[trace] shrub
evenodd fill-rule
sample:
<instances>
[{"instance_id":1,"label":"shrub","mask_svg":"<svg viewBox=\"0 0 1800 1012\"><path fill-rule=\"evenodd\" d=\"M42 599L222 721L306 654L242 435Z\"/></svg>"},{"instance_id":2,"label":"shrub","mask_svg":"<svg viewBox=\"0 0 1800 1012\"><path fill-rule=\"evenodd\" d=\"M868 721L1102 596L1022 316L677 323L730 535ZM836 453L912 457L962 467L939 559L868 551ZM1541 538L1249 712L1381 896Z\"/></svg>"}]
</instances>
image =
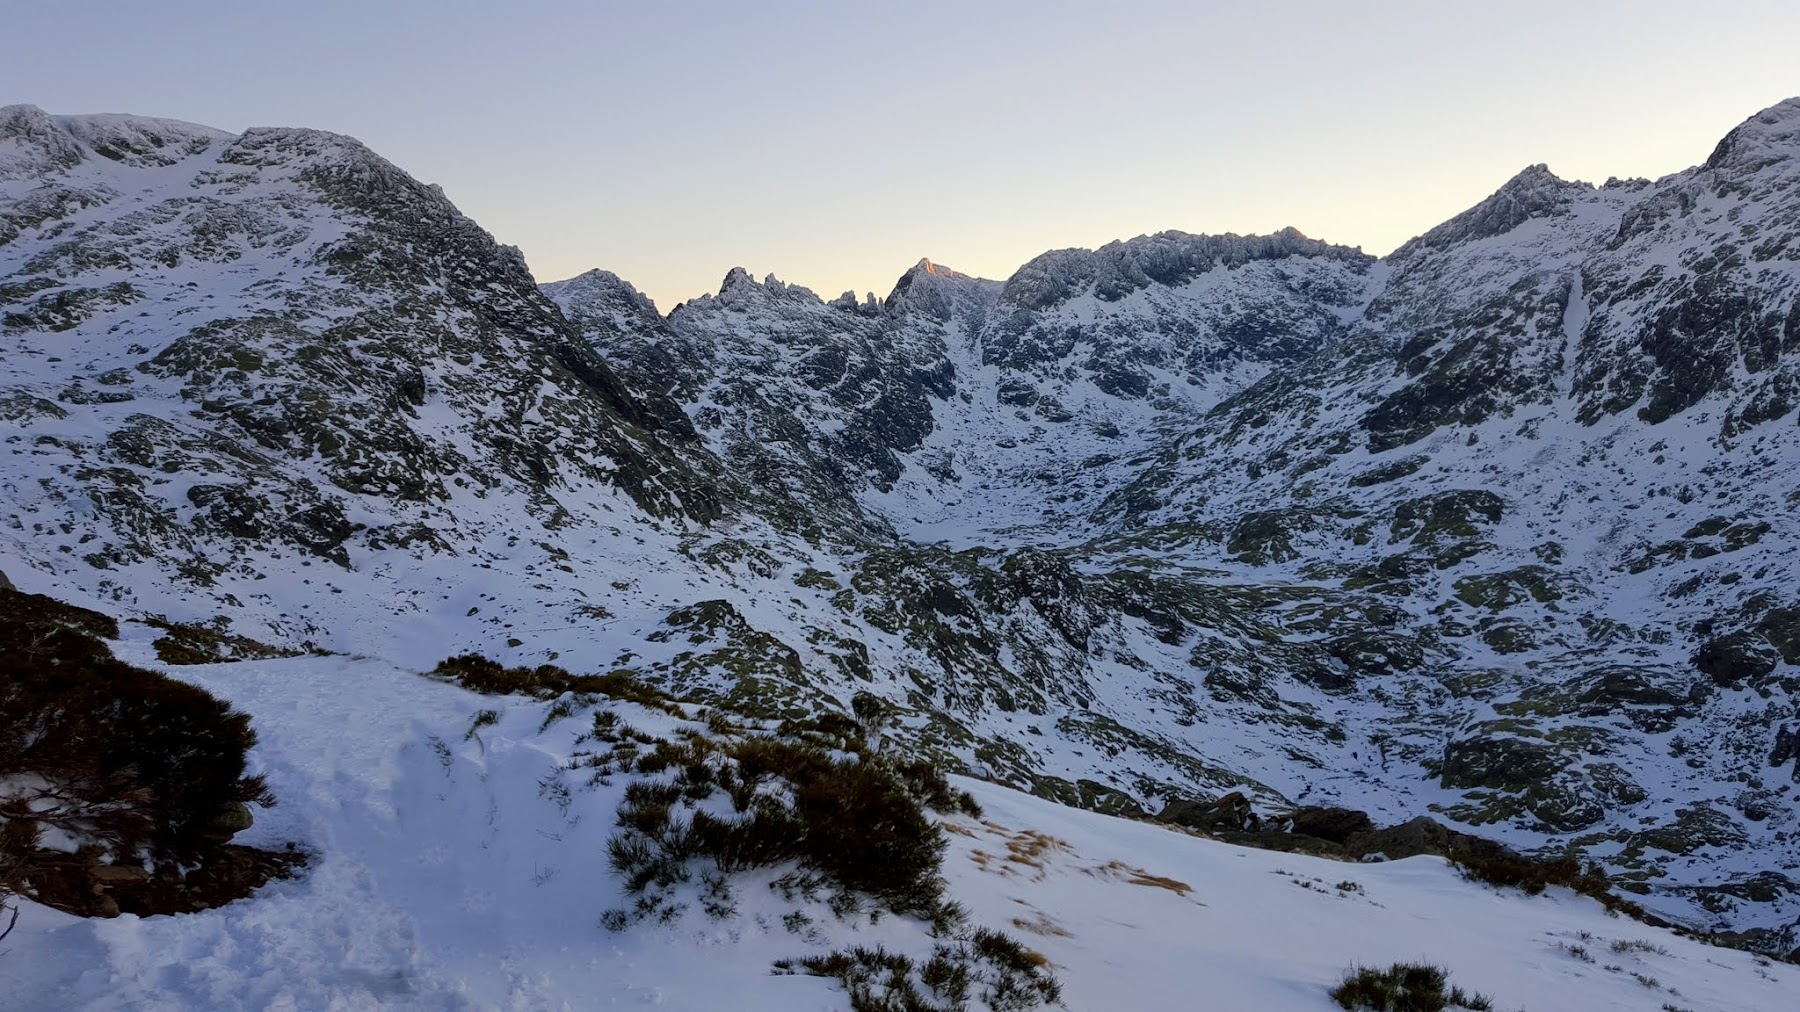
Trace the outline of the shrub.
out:
<instances>
[{"instance_id":1,"label":"shrub","mask_svg":"<svg viewBox=\"0 0 1800 1012\"><path fill-rule=\"evenodd\" d=\"M920 798L928 808L941 814L961 813L977 819L982 813L980 806L968 792L953 790L942 771L928 762L920 760L899 764L894 772L904 781L911 792Z\"/></svg>"},{"instance_id":2,"label":"shrub","mask_svg":"<svg viewBox=\"0 0 1800 1012\"><path fill-rule=\"evenodd\" d=\"M666 738L643 734L604 708L593 715L592 750L576 753L570 767L593 770L596 778L618 769L638 776L625 786L607 856L630 898L627 906L602 913L601 926L619 932L642 920L674 921L685 909L676 887L694 882L700 908L718 920L737 914L730 876L751 869L780 869L769 884L783 899L822 902L840 919L866 911L873 921L885 912L920 917L939 941L924 962L879 948L860 948L776 964L780 972L807 972L839 979L854 1010L933 1012L983 1007L1012 1012L1059 1000L1059 987L1042 957L998 932L966 929L967 912L944 899L941 865L947 839L926 811L980 813L972 797L952 787L943 773L925 762L896 762L871 751L859 723L838 713L782 722L773 733L750 731L715 709L697 716ZM462 658L446 662L465 683L537 692L548 683L536 673ZM789 932L808 933L813 919L796 909L781 920Z\"/></svg>"},{"instance_id":3,"label":"shrub","mask_svg":"<svg viewBox=\"0 0 1800 1012\"><path fill-rule=\"evenodd\" d=\"M53 824L128 857L145 848L159 861L186 862L230 838L243 804L273 805L262 778L245 775L245 753L256 741L248 717L199 688L116 660L97 633L117 634L112 619L40 596L0 589L0 668L9 675L0 685L0 780L34 773L46 786L39 790L0 797L0 816L27 824Z\"/></svg>"},{"instance_id":4,"label":"shrub","mask_svg":"<svg viewBox=\"0 0 1800 1012\"><path fill-rule=\"evenodd\" d=\"M263 659L300 656L304 651L281 648L226 631L227 619L219 618L210 625L195 623L176 623L160 618L149 618L144 623L165 633L152 644L160 661L173 665L206 664L227 661Z\"/></svg>"},{"instance_id":5,"label":"shrub","mask_svg":"<svg viewBox=\"0 0 1800 1012\"><path fill-rule=\"evenodd\" d=\"M1061 1001L1060 986L1041 957L1002 933L979 929L962 938L934 946L932 955L923 963L879 947L856 947L809 958L776 961L776 971L836 978L847 994L852 1012L961 1012L973 998L995 1012L1018 1012Z\"/></svg>"},{"instance_id":6,"label":"shrub","mask_svg":"<svg viewBox=\"0 0 1800 1012\"><path fill-rule=\"evenodd\" d=\"M1550 885L1562 886L1600 901L1609 911L1643 919L1646 913L1641 906L1612 893L1610 879L1599 864L1591 862L1584 868L1575 857L1535 858L1508 851L1488 853L1466 850L1451 852L1446 858L1458 867L1465 878L1500 887L1520 888L1530 895L1539 895Z\"/></svg>"},{"instance_id":7,"label":"shrub","mask_svg":"<svg viewBox=\"0 0 1800 1012\"><path fill-rule=\"evenodd\" d=\"M17 856L25 850L18 840L11 839L23 829L35 828L24 822L7 822L0 825L0 940L4 940L18 923L19 911L15 898L22 881L23 865Z\"/></svg>"},{"instance_id":8,"label":"shrub","mask_svg":"<svg viewBox=\"0 0 1800 1012\"><path fill-rule=\"evenodd\" d=\"M878 759L835 758L820 747L757 736L722 745L702 737L684 742L659 741L652 751L635 759L639 774L667 776L628 784L617 818L623 837L615 840L610 855L632 893L686 879L685 870L675 870L691 857L707 858L721 873L794 862L843 896L861 893L893 911L931 917L940 904L941 886L936 874L946 845L941 830L927 818L913 784L932 780L914 768L908 777ZM723 791L733 804L733 818L687 807ZM812 887L805 874L790 883L803 892Z\"/></svg>"},{"instance_id":9,"label":"shrub","mask_svg":"<svg viewBox=\"0 0 1800 1012\"><path fill-rule=\"evenodd\" d=\"M941 890L935 876L946 845L941 830L926 818L919 803L893 773L873 762L831 762L809 781L795 785L794 812L805 828L803 847L808 863L826 872L845 888L877 897L898 912L927 913Z\"/></svg>"},{"instance_id":10,"label":"shrub","mask_svg":"<svg viewBox=\"0 0 1800 1012\"><path fill-rule=\"evenodd\" d=\"M1396 963L1385 970L1363 967L1354 968L1329 994L1341 1008L1355 1012L1440 1012L1453 1008L1487 1012L1493 1008L1491 1000L1482 995L1465 993L1461 988L1448 986L1448 973L1441 968L1425 964Z\"/></svg>"},{"instance_id":11,"label":"shrub","mask_svg":"<svg viewBox=\"0 0 1800 1012\"><path fill-rule=\"evenodd\" d=\"M431 675L458 683L471 691L489 695L514 694L549 700L567 693L606 696L681 715L671 696L642 682L629 672L617 671L596 675L577 675L555 665L546 664L533 667L506 667L482 655L470 653L445 659L437 664Z\"/></svg>"}]
</instances>

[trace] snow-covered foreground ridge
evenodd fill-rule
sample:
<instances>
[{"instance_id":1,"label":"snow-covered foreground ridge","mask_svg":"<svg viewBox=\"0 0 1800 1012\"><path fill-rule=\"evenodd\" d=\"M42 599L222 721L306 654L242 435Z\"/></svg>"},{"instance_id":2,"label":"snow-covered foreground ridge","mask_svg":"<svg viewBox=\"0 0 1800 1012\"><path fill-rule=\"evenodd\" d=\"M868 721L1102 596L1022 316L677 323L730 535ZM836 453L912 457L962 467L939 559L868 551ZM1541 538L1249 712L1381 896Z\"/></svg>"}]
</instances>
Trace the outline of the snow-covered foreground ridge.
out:
<instances>
[{"instance_id":1,"label":"snow-covered foreground ridge","mask_svg":"<svg viewBox=\"0 0 1800 1012\"><path fill-rule=\"evenodd\" d=\"M174 121L0 109L0 567L17 585L117 614L209 623L276 645L416 666L459 651L633 677L765 719L843 713L858 691L883 697L897 712L895 747L1068 805L1121 814L1242 790L1265 817L1300 803L1356 807L1387 825L1425 814L1533 851L1591 855L1656 913L1792 953L1800 920L1800 581L1796 581L1800 379L1800 99L1751 116L1694 170L1594 187L1530 167L1485 201L1383 259L1300 236L1159 235L1040 256L1000 283L921 261L883 299L833 299L734 269L718 291L663 312L606 271L545 285L446 198L349 137L298 128L225 133Z\"/></svg>"},{"instance_id":2,"label":"snow-covered foreground ridge","mask_svg":"<svg viewBox=\"0 0 1800 1012\"><path fill-rule=\"evenodd\" d=\"M772 962L860 944L919 954L931 945L923 924L902 917L832 916L817 904L804 928L783 922L795 909L753 876L738 884L736 912L720 920L694 907L666 923L642 922L616 933L599 925L602 913L627 901L604 856L625 783L587 788L567 770L586 711L544 726L547 702L478 695L377 661L314 657L171 669L256 716L262 740L252 757L283 801L249 832L262 843L299 839L318 855L302 880L270 885L251 899L195 915L84 921L29 904L7 951L0 1007L11 1009L514 1008L839 1009L845 998L822 978L771 973ZM1536 899L1470 884L1436 857L1360 865L1234 847L1159 827L1075 810L979 781L966 780L984 815L942 817L951 845L943 865L949 891L977 921L1003 927L1050 960L1069 1009L1332 1009L1327 992L1349 966L1423 960L1446 967L1457 984L1493 996L1497 1008L1760 1010L1786 1008L1798 983L1793 967L1707 946L1605 914L1596 902L1555 889ZM639 727L657 729L657 712L611 703ZM122 645L122 656L152 664L142 643ZM499 711L469 733L476 713Z\"/></svg>"}]
</instances>

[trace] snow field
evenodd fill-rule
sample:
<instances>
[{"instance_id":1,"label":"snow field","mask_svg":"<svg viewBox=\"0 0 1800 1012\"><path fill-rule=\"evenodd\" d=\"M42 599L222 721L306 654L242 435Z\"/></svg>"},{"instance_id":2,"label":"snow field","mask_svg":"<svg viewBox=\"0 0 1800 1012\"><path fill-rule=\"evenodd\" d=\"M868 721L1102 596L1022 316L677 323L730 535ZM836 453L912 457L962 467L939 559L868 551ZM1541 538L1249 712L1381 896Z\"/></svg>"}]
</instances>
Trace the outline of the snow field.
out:
<instances>
[{"instance_id":1,"label":"snow field","mask_svg":"<svg viewBox=\"0 0 1800 1012\"><path fill-rule=\"evenodd\" d=\"M768 873L737 878L738 914L721 922L692 909L669 924L642 922L616 934L599 927L598 916L624 899L604 855L626 777L590 789L572 778L566 806L551 788L587 722L580 712L540 730L549 704L513 697L485 697L370 659L308 657L171 669L251 713L261 739L252 757L282 801L241 839L269 846L295 839L317 855L302 880L272 884L248 900L196 915L85 921L28 903L4 960L9 974L0 1009L565 1009L621 1007L766 1010L842 1009L845 997L828 980L771 974L772 962L859 944L922 955L931 945L923 924L892 916L838 920L817 908L798 932L782 920L794 908L765 888ZM1453 983L1494 996L1498 1008L1759 1010L1790 1007L1794 970L1607 916L1596 903L1556 889L1536 899L1475 886L1435 857L1364 866L1242 848L1059 806L980 781L958 779L986 809L982 819L948 818L947 896L969 908L973 923L1003 929L1050 959L1071 1010L1198 1008L1328 1010L1327 990L1349 966L1421 959L1447 967ZM678 721L632 704L616 704L632 725L666 735ZM120 646L133 663L153 663L144 640ZM1656 949L1615 953L1609 944L1641 939ZM476 712L495 709L496 721L469 733ZM1597 962L1572 957L1563 945L1583 945Z\"/></svg>"}]
</instances>

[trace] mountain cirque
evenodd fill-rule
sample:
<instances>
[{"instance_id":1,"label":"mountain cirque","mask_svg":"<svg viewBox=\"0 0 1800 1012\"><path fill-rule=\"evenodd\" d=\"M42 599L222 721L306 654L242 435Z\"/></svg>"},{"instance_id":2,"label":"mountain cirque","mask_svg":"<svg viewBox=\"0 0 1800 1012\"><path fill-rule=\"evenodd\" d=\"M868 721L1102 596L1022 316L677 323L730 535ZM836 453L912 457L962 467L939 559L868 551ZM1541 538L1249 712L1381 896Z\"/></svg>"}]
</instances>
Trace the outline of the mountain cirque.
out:
<instances>
[{"instance_id":1,"label":"mountain cirque","mask_svg":"<svg viewBox=\"0 0 1800 1012\"><path fill-rule=\"evenodd\" d=\"M1040 256L1001 284L921 261L885 299L833 299L733 269L718 291L662 312L603 270L546 286L444 198L351 139L314 130L257 129L238 136L168 120L0 109L0 564L17 585L131 615L213 623L269 644L383 658L418 671L461 649L585 670L622 670L771 716L842 708L858 690L890 699L911 747L980 775L1078 806L1121 812L1241 789L1266 813L1303 801L1364 809L1386 824L1425 814L1531 849L1580 848L1663 915L1792 951L1800 918L1795 788L1800 769L1800 584L1794 576L1800 386L1800 99L1752 116L1691 171L1594 187L1529 167L1482 203L1380 259L1285 231L1266 237L1162 235Z\"/></svg>"}]
</instances>

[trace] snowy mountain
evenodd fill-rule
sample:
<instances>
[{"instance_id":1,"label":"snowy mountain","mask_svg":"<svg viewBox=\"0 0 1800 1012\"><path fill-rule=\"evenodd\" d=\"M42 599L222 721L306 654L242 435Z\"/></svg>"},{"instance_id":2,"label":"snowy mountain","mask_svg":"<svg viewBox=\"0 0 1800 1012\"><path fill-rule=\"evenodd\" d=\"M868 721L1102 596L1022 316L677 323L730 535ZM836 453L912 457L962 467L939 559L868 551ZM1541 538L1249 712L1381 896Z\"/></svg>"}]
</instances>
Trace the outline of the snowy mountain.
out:
<instances>
[{"instance_id":1,"label":"snowy mountain","mask_svg":"<svg viewBox=\"0 0 1800 1012\"><path fill-rule=\"evenodd\" d=\"M1656 182L1571 183L1531 166L1485 201L1379 261L1287 233L1260 239L1165 235L1039 257L983 301L971 284L958 312L915 312L896 295L883 308L886 333L940 333L910 363L949 361L952 393L932 399L932 427L891 490L867 485L854 494L905 537L980 554L1039 550L1069 569L1063 591L1089 608L1080 657L1059 658L1060 680L1092 688L1109 718L1165 739L1144 752L1200 757L1291 798L1301 791L1392 814L1430 810L1529 846L1578 846L1689 919L1772 930L1795 921L1790 753L1796 647L1791 488L1794 329L1800 319L1795 140L1800 104L1788 101L1739 126L1703 166ZM809 300L815 340L865 306ZM757 327L752 318L719 321L691 343L725 345ZM1097 779L1149 801L1159 792L1114 770ZM1081 717L1068 714L1058 730L1085 738ZM547 288L578 319L580 301Z\"/></svg>"},{"instance_id":2,"label":"snowy mountain","mask_svg":"<svg viewBox=\"0 0 1800 1012\"><path fill-rule=\"evenodd\" d=\"M1800 945L1800 837L1794 835L1800 602L1793 571L1800 286L1800 100L1786 101L1736 128L1702 166L1655 181L1568 183L1535 165L1479 205L1380 259L1303 237L1158 235L1041 256L1001 283L920 261L884 299L834 298L742 271L666 314L605 270L546 285L433 189L348 138L312 130L219 131L165 120L0 109L0 567L16 584L122 615L190 622L336 658L183 670L257 712L249 665L383 682L460 652L630 676L762 720L844 713L859 691L887 700L906 752L1067 805L1132 816L1241 790L1264 819L1303 803L1358 808L1385 826L1424 815L1537 852L1591 855L1656 915L1787 953ZM982 786L984 803L1061 831L1138 839L1139 828L1046 808ZM338 830L319 822L256 830L292 832L327 851ZM442 726L466 699L432 696Z\"/></svg>"}]
</instances>

